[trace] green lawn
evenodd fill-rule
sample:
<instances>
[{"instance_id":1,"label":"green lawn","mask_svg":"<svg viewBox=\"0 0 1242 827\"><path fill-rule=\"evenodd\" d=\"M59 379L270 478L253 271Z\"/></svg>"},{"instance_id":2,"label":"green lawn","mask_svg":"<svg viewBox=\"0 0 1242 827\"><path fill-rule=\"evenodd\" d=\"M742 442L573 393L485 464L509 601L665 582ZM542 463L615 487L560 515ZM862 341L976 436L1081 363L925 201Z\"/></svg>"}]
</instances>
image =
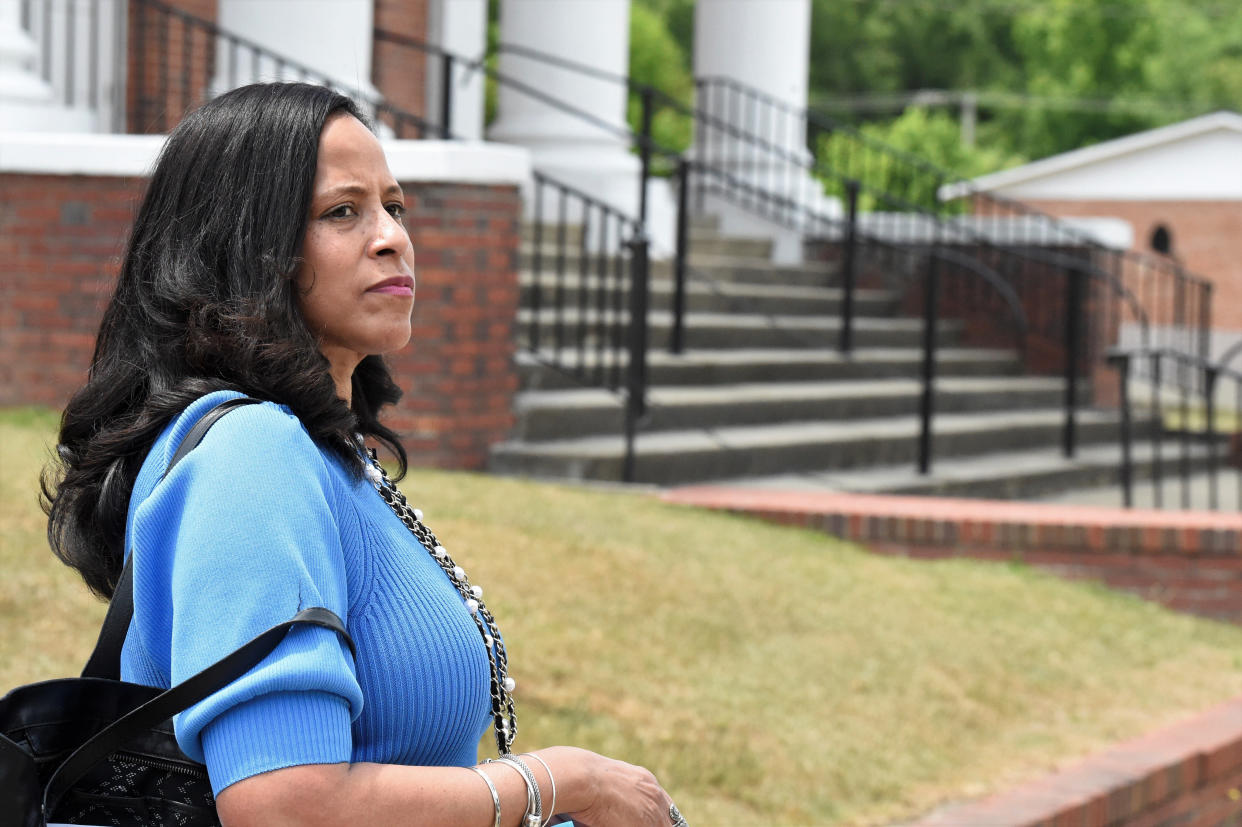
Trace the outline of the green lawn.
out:
<instances>
[{"instance_id":1,"label":"green lawn","mask_svg":"<svg viewBox=\"0 0 1242 827\"><path fill-rule=\"evenodd\" d=\"M659 774L693 825L874 824L917 814L944 800L977 795L1242 693L1242 629L1183 616L1099 587L1066 583L1021 566L962 561L922 562L874 556L823 535L661 504L645 496L582 490L470 474L417 471L402 486L453 554L487 590L488 601L506 635L518 691L521 749L569 742L644 764ZM0 686L77 673L103 610L47 551L35 495L37 473L51 441L53 417L19 410L0 415L0 563L6 576L0 579Z\"/></svg>"}]
</instances>

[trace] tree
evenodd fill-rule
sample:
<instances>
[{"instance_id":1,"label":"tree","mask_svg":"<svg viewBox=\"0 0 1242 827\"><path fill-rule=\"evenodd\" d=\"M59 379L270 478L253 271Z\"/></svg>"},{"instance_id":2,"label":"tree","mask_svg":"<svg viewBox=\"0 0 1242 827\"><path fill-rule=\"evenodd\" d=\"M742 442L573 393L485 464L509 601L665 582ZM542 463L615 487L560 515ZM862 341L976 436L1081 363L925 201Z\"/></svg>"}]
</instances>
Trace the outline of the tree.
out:
<instances>
[{"instance_id":1,"label":"tree","mask_svg":"<svg viewBox=\"0 0 1242 827\"><path fill-rule=\"evenodd\" d=\"M902 211L911 207L943 211L963 209L965 204L944 205L938 198L938 188L959 178L969 178L1023 162L1023 158L1007 156L996 150L967 147L961 142L959 126L953 116L919 107L908 107L901 116L891 121L867 123L857 130L845 129L821 135L816 141L817 173L829 194L844 196L846 180L855 179L861 183L860 210Z\"/></svg>"},{"instance_id":2,"label":"tree","mask_svg":"<svg viewBox=\"0 0 1242 827\"><path fill-rule=\"evenodd\" d=\"M629 74L633 81L656 88L674 100L674 105L658 97L654 99L652 134L658 146L679 152L687 148L691 141L692 121L680 108L689 108L693 100L693 83L685 55L668 30L663 17L648 3L634 3L631 8L630 31ZM627 117L631 129L638 133L641 129L641 98L635 91L629 95Z\"/></svg>"}]
</instances>

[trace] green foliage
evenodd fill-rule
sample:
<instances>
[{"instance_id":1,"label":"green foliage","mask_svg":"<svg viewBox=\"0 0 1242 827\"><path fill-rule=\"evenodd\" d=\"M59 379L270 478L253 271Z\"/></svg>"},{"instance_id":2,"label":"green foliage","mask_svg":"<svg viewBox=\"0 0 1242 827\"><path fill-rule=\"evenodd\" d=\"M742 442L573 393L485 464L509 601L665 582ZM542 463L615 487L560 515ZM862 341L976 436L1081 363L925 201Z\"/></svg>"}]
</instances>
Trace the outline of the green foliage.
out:
<instances>
[{"instance_id":1,"label":"green foliage","mask_svg":"<svg viewBox=\"0 0 1242 827\"><path fill-rule=\"evenodd\" d=\"M956 179L974 177L1021 163L1024 159L1006 155L994 149L966 147L961 140L959 123L945 112L934 112L921 107L908 107L900 117L888 122L874 122L863 125L857 132L843 130L819 135L815 142L818 173L828 193L844 197L846 180L855 179L861 183L860 210L903 210L912 206L943 211L956 211L963 207L959 204L942 205L936 195L939 187Z\"/></svg>"},{"instance_id":2,"label":"green foliage","mask_svg":"<svg viewBox=\"0 0 1242 827\"><path fill-rule=\"evenodd\" d=\"M927 89L976 90L983 94L979 143L1005 154L1038 158L1222 108L1242 107L1242 18L1221 4L1183 0L1051 0L1016 4L1005 0L961 0L957 2L897 2L893 0L813 0L810 81L813 101ZM841 105L836 114L865 119L887 120L899 107L867 109Z\"/></svg>"},{"instance_id":3,"label":"green foliage","mask_svg":"<svg viewBox=\"0 0 1242 827\"><path fill-rule=\"evenodd\" d=\"M684 106L690 106L693 96L693 81L686 64L686 56L670 33L660 12L645 4L634 4L631 8L629 70L631 78L636 82L654 87ZM657 96L653 101L652 135L658 146L680 152L689 147L692 131L691 119ZM641 101L639 94L630 92L627 109L627 120L632 130L639 134L642 126Z\"/></svg>"}]
</instances>

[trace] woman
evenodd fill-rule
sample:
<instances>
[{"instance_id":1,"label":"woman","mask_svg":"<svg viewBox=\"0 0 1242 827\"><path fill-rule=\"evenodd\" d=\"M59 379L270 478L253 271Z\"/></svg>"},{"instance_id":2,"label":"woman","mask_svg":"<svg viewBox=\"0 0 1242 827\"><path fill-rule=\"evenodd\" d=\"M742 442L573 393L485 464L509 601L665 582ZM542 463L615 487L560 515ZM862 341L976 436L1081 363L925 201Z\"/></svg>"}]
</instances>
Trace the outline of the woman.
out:
<instances>
[{"instance_id":1,"label":"woman","mask_svg":"<svg viewBox=\"0 0 1242 827\"><path fill-rule=\"evenodd\" d=\"M408 344L414 295L414 252L402 219L405 201L376 140L352 101L324 88L302 84L265 84L234 90L190 114L169 137L137 216L115 293L104 315L88 381L64 410L56 484L45 484L53 549L101 595L110 596L127 554L133 554L134 616L122 655L122 679L162 687L178 682L308 605L324 605L343 618L358 650L356 662L331 631L299 626L259 667L174 719L178 741L185 753L207 764L221 821L226 827L329 824L512 825L523 821L534 793L557 812L583 825L660 825L684 823L648 770L563 745L530 753L524 762L475 765L478 739L491 722L500 746L511 742L515 728L504 651L478 587L460 570L360 447L362 436L384 443L405 469L405 451L376 415L400 395L380 356ZM229 412L165 479L160 477L180 440L199 417L223 400L243 394L268 401Z\"/></svg>"}]
</instances>

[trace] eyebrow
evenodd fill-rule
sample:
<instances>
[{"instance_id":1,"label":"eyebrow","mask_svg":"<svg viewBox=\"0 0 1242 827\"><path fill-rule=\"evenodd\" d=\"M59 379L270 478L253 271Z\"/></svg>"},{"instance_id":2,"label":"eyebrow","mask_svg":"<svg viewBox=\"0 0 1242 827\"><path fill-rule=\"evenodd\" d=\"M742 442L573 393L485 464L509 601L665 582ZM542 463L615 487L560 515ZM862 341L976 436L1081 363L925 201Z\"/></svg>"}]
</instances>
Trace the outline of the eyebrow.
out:
<instances>
[{"instance_id":1,"label":"eyebrow","mask_svg":"<svg viewBox=\"0 0 1242 827\"><path fill-rule=\"evenodd\" d=\"M343 184L328 189L316 195L317 199L329 199L345 195L359 196L367 194L369 188L356 184ZM385 197L393 195L404 198L404 193L399 184L394 183L385 188L380 195Z\"/></svg>"}]
</instances>

